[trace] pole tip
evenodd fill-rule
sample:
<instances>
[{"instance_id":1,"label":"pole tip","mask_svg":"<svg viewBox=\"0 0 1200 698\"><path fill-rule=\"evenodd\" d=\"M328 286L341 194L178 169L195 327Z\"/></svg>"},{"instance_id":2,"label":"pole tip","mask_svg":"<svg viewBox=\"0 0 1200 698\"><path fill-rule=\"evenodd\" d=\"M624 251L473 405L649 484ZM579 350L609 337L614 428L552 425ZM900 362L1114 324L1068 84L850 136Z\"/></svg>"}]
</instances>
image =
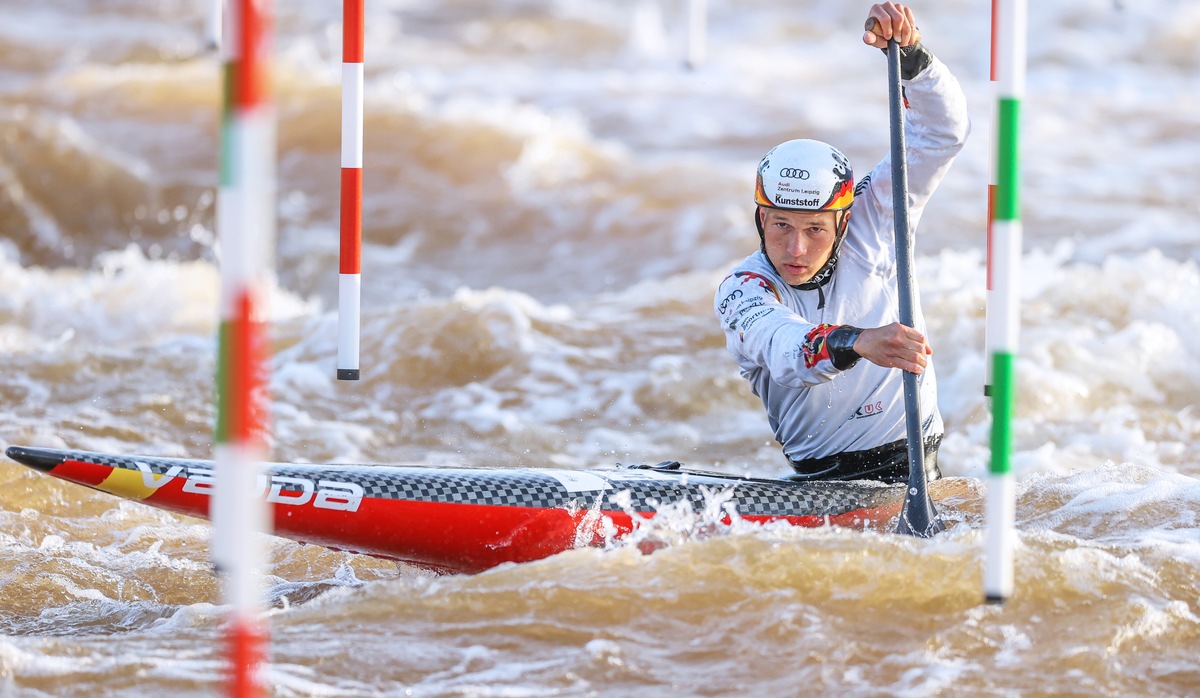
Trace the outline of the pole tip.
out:
<instances>
[{"instance_id":1,"label":"pole tip","mask_svg":"<svg viewBox=\"0 0 1200 698\"><path fill-rule=\"evenodd\" d=\"M337 379L345 381L357 381L360 377L360 369L343 369L339 368L337 371Z\"/></svg>"},{"instance_id":2,"label":"pole tip","mask_svg":"<svg viewBox=\"0 0 1200 698\"><path fill-rule=\"evenodd\" d=\"M986 603L990 605L1002 605L1006 602L1007 598L1006 596L993 594L989 593L990 594L986 594L985 599Z\"/></svg>"}]
</instances>

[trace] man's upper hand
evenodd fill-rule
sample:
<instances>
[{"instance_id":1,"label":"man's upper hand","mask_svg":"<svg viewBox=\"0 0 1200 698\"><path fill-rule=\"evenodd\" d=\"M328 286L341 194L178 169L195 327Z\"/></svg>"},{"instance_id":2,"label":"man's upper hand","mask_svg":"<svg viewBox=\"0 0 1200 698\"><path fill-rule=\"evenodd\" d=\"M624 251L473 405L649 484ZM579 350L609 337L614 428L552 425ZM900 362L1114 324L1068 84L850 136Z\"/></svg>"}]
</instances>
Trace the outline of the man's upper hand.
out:
<instances>
[{"instance_id":1,"label":"man's upper hand","mask_svg":"<svg viewBox=\"0 0 1200 698\"><path fill-rule=\"evenodd\" d=\"M863 358L879 366L890 368L900 368L911 373L922 374L928 364L927 356L933 353L924 336L914 329L897 322L883 327L862 330L853 346L854 351Z\"/></svg>"},{"instance_id":2,"label":"man's upper hand","mask_svg":"<svg viewBox=\"0 0 1200 698\"><path fill-rule=\"evenodd\" d=\"M867 45L886 50L889 39L896 39L901 48L917 44L921 40L920 32L916 25L912 10L907 6L889 1L884 3L872 5L866 22L863 40Z\"/></svg>"}]
</instances>

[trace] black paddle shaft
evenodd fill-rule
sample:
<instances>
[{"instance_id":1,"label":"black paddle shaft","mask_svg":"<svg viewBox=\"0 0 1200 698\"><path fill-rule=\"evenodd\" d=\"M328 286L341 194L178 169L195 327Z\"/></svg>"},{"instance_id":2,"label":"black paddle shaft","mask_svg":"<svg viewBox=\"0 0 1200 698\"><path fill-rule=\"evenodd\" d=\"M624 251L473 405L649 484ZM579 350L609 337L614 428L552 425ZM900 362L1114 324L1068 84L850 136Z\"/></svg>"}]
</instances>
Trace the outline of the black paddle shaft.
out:
<instances>
[{"instance_id":1,"label":"black paddle shaft","mask_svg":"<svg viewBox=\"0 0 1200 698\"><path fill-rule=\"evenodd\" d=\"M903 97L900 80L900 48L893 38L888 44L889 101L890 112L892 184L898 282L899 315L901 323L909 327L915 327L915 299L912 242L909 226L907 171ZM929 494L924 464L924 447L918 378L917 374L905 371L903 375L903 387L906 415L908 459L910 472L907 492L897 527L897 533L929 538L945 528Z\"/></svg>"}]
</instances>

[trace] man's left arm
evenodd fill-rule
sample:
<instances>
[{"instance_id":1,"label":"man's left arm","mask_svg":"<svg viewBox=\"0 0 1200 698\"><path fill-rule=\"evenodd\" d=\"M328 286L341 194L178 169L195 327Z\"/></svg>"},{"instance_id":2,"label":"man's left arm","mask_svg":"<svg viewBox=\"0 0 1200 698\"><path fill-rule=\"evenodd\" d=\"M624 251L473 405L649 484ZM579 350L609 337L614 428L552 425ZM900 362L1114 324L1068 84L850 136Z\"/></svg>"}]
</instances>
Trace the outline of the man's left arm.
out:
<instances>
[{"instance_id":1,"label":"man's left arm","mask_svg":"<svg viewBox=\"0 0 1200 698\"><path fill-rule=\"evenodd\" d=\"M922 209L965 144L970 125L965 96L957 80L945 65L918 43L912 52L920 55L922 68L912 79L902 79L906 101L905 128L910 209Z\"/></svg>"},{"instance_id":2,"label":"man's left arm","mask_svg":"<svg viewBox=\"0 0 1200 698\"><path fill-rule=\"evenodd\" d=\"M901 47L901 78L906 105L905 128L910 220L915 227L925 205L964 145L970 129L965 97L957 80L945 65L931 53L924 44L911 7L893 2L886 2L871 6L863 42L886 52L889 39L895 39ZM889 154L865 179L859 188L874 194L873 204L883 216L890 218L891 167Z\"/></svg>"}]
</instances>

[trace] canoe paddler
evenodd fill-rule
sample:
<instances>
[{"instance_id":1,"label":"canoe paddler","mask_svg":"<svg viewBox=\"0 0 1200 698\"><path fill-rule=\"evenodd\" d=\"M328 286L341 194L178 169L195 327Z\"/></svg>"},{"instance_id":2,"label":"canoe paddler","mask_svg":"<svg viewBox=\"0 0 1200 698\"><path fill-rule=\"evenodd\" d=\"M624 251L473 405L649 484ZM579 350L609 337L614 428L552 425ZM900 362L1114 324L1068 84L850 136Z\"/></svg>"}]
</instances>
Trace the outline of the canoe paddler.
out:
<instances>
[{"instance_id":1,"label":"canoe paddler","mask_svg":"<svg viewBox=\"0 0 1200 698\"><path fill-rule=\"evenodd\" d=\"M824 142L801 138L776 145L759 162L754 196L760 249L742 260L718 287L713 303L729 348L754 393L761 398L774 434L799 479L826 480L867 479L896 483L909 480L902 370L919 374L926 471L930 480L940 477L936 456L944 429L936 398L936 378L923 315L917 303L914 328L899 323L890 159L886 158L856 182L850 161L840 150ZM965 96L951 72L923 44L911 9L889 1L870 7L863 41L868 47L885 48L893 37L901 48L901 76L908 108L906 127L910 224L914 230L929 199L963 146L969 130Z\"/></svg>"}]
</instances>

